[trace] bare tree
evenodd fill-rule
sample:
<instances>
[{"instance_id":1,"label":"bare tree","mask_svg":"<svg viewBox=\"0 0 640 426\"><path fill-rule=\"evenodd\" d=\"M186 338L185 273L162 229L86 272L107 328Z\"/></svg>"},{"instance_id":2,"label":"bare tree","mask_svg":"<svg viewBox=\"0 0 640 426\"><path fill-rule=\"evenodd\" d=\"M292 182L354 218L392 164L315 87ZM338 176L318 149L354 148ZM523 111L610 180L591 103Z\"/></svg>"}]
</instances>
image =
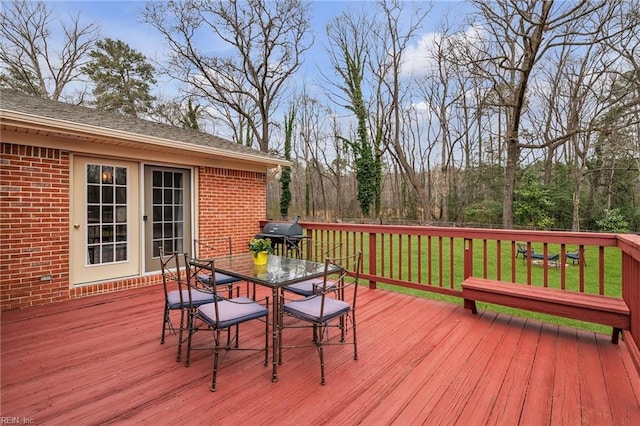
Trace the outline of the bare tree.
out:
<instances>
[{"instance_id":1,"label":"bare tree","mask_svg":"<svg viewBox=\"0 0 640 426\"><path fill-rule=\"evenodd\" d=\"M228 117L230 126L237 130L246 124L257 142L261 151L269 151L271 116L278 105L286 83L301 65L302 55L310 46L305 40L309 27L309 5L300 0L287 0L272 2L265 0L228 0L220 1L189 0L172 2L147 2L144 14L145 20L156 28L165 38L169 46L170 63L166 70L171 76L188 85L194 95L220 106L226 112L233 111L238 124L231 123L232 118ZM236 135L236 140L243 141L246 135ZM208 43L202 42L208 38Z\"/></svg>"},{"instance_id":2,"label":"bare tree","mask_svg":"<svg viewBox=\"0 0 640 426\"><path fill-rule=\"evenodd\" d=\"M393 157L402 169L402 175L408 179L412 187L421 200L422 211L427 211L426 193L419 178L419 172L414 168L403 147L402 135L404 123L403 111L407 108L405 94L409 81L408 77L403 80L401 74L406 50L429 12L417 9L406 11L403 4L397 0L378 0L378 6L382 13L380 25L373 25L374 46L372 50L371 71L373 78L372 86L376 87L375 94L376 113L372 127L379 169L378 186L381 186L381 158L388 146L393 150ZM379 193L376 207L379 213L380 208ZM408 22L404 22L405 13L409 16Z\"/></svg>"},{"instance_id":3,"label":"bare tree","mask_svg":"<svg viewBox=\"0 0 640 426\"><path fill-rule=\"evenodd\" d=\"M551 174L560 149L565 148L564 161L571 166L571 182L574 186L573 195L573 211L572 230L580 231L580 205L582 190L586 180L587 167L594 139L601 128L604 118L618 102L611 94L610 80L609 76L617 59L604 45L594 43L576 51L572 46L561 46L557 53L546 61L546 65L538 75L538 81L531 85L531 103L535 105L524 112L525 121L531 130L525 133L532 135L532 141L522 143L523 149L546 150L544 183L548 185L551 180Z\"/></svg>"},{"instance_id":4,"label":"bare tree","mask_svg":"<svg viewBox=\"0 0 640 426\"><path fill-rule=\"evenodd\" d=\"M90 59L88 55L98 38L98 27L94 24L82 25L78 14L68 22L56 19L46 3L41 1L15 0L11 2L2 2L2 10L0 16L0 85L45 98L56 100L62 99L64 90L71 82L78 81L82 73L82 68ZM52 41L57 32L53 25L59 25L62 34L60 47Z\"/></svg>"},{"instance_id":5,"label":"bare tree","mask_svg":"<svg viewBox=\"0 0 640 426\"><path fill-rule=\"evenodd\" d=\"M555 48L564 45L584 45L594 41L594 36L601 35L595 41L600 42L612 35L601 32L601 27L592 23L603 23L610 19L610 13L616 8L609 5L617 2L581 0L583 1L555 4L554 0L538 0L487 2L480 0L473 0L481 19L480 25L484 36L469 47L473 58L468 64L476 74L492 80L496 88L501 87L499 101L507 109L505 137L506 152L505 175L503 198L503 227L513 228L513 212L516 171L519 164L523 146L521 140L521 122L527 102L528 88L537 65L543 57Z\"/></svg>"},{"instance_id":6,"label":"bare tree","mask_svg":"<svg viewBox=\"0 0 640 426\"><path fill-rule=\"evenodd\" d=\"M325 77L334 89L335 95L332 100L352 113L356 122L356 132L353 138L341 136L352 152L355 160L355 172L357 183L357 198L363 217L369 217L379 191L379 182L376 178L375 147L369 131L368 121L370 112L370 100L366 95L366 79L365 74L369 65L371 38L371 27L373 23L367 14L353 14L349 12L345 12L328 23L326 30L330 45L328 51L332 70L338 78Z\"/></svg>"}]
</instances>

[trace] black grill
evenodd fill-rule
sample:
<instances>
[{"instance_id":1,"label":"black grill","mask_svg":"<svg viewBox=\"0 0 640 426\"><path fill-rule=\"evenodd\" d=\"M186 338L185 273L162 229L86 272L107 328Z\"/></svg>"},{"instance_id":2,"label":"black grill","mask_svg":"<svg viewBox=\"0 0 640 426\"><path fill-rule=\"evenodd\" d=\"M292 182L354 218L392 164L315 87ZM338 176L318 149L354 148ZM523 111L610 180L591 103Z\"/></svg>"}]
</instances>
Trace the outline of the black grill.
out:
<instances>
[{"instance_id":1,"label":"black grill","mask_svg":"<svg viewBox=\"0 0 640 426\"><path fill-rule=\"evenodd\" d=\"M283 244L285 240L296 244L304 237L302 228L298 223L299 218L297 215L293 221L294 222L267 222L260 233L256 234L256 237L261 238L269 238L274 246L278 246Z\"/></svg>"}]
</instances>

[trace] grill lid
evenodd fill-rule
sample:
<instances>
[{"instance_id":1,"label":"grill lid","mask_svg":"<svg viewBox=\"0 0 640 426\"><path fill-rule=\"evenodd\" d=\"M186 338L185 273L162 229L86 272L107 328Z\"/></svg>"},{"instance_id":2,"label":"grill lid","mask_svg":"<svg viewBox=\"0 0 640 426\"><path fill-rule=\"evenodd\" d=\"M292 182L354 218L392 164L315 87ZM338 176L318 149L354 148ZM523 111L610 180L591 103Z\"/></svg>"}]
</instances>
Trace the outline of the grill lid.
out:
<instances>
[{"instance_id":1,"label":"grill lid","mask_svg":"<svg viewBox=\"0 0 640 426\"><path fill-rule=\"evenodd\" d=\"M265 225L260 233L255 236L265 238L291 236L301 237L303 232L302 233L302 228L298 223L299 218L300 217L296 216L293 222L270 222Z\"/></svg>"}]
</instances>

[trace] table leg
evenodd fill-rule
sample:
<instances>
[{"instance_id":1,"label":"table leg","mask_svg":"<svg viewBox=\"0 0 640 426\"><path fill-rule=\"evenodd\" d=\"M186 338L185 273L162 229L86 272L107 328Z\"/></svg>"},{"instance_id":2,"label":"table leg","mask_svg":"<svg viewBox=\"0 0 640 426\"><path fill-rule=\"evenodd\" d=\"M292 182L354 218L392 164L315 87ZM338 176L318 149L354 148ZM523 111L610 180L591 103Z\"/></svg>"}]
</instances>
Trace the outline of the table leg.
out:
<instances>
[{"instance_id":1,"label":"table leg","mask_svg":"<svg viewBox=\"0 0 640 426\"><path fill-rule=\"evenodd\" d=\"M278 355L279 343L278 339L279 331L279 305L278 288L274 287L272 290L273 303L272 320L272 337L273 353L272 357L273 363L272 382L274 383L278 381L277 375Z\"/></svg>"}]
</instances>

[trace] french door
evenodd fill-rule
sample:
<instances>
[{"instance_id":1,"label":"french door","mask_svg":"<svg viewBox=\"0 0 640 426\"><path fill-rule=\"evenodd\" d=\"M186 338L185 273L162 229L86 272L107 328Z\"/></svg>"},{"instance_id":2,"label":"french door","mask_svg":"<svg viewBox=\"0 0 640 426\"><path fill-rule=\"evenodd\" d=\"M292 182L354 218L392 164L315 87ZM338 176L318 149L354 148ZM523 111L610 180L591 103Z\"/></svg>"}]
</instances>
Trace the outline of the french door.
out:
<instances>
[{"instance_id":1,"label":"french door","mask_svg":"<svg viewBox=\"0 0 640 426\"><path fill-rule=\"evenodd\" d=\"M143 217L145 241L145 272L159 271L159 250L162 246L165 251L190 252L192 239L191 234L191 173L189 169L170 168L154 166L145 166L144 173L145 196Z\"/></svg>"},{"instance_id":2,"label":"french door","mask_svg":"<svg viewBox=\"0 0 640 426\"><path fill-rule=\"evenodd\" d=\"M71 193L70 283L75 285L136 275L140 273L139 186L139 167L137 163L109 159L74 156Z\"/></svg>"}]
</instances>

